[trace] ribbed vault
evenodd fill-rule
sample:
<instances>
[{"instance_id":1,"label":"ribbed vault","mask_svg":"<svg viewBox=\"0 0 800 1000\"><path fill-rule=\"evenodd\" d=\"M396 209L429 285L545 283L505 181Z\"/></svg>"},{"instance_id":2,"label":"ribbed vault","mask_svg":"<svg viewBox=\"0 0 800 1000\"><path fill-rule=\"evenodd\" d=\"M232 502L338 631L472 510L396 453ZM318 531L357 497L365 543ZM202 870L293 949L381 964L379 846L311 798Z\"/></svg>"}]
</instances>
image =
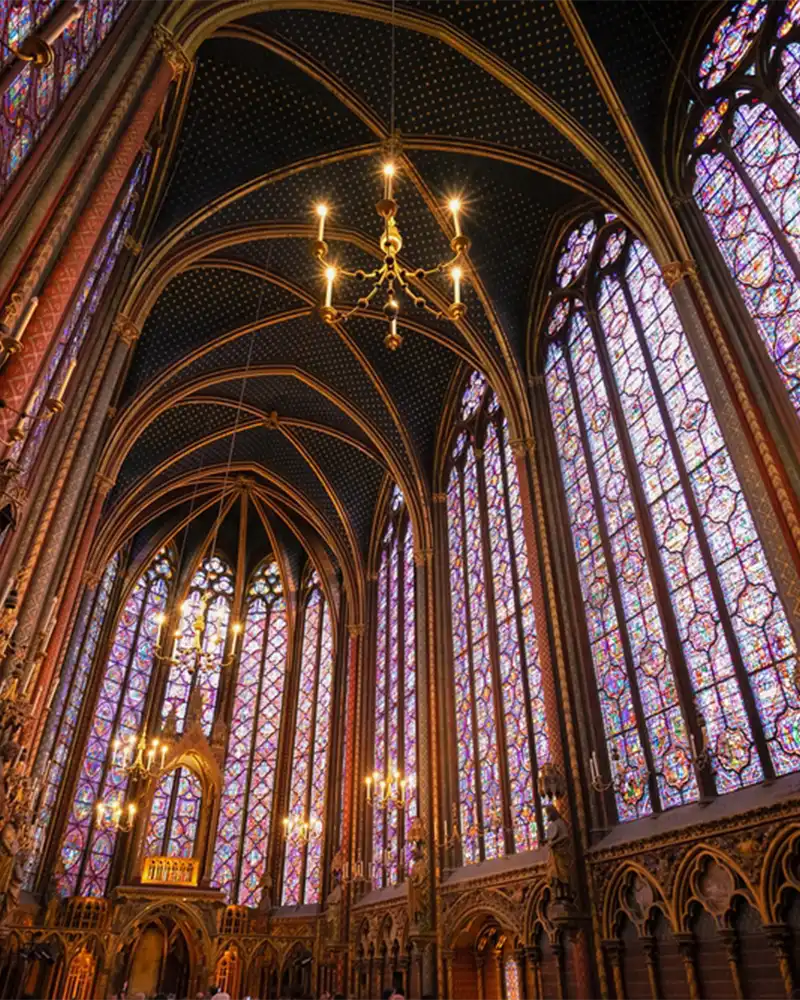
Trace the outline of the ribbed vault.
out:
<instances>
[{"instance_id":1,"label":"ribbed vault","mask_svg":"<svg viewBox=\"0 0 800 1000\"><path fill-rule=\"evenodd\" d=\"M445 2L383 3L370 0L186 0L168 6L165 25L195 63L183 81L163 138L166 166L156 177L149 239L120 311L141 330L100 471L115 481L94 559L98 564L132 537L142 557L228 497L246 491L285 566L300 566L303 551L338 568L354 606L361 606L375 512L390 480L398 481L407 499L418 546L430 548L429 514L442 421L468 367L484 370L502 399L514 436L533 435L525 393L531 306L558 234L578 209L598 202L643 233L660 260L671 260L682 250L649 185L642 155L655 163L658 138L647 132L636 145L620 126L618 100L639 123L657 118L673 70L663 42L677 56L700 5L687 3L624 3L625 31L641 34L642 46L630 66L608 30L624 6L611 4L609 23L596 19L591 4ZM453 191L466 197L464 225L472 240L467 318L456 325L404 307L401 348L392 354L383 345L385 324L379 311L329 328L317 317L321 276L308 248L314 233L311 206L323 197L334 211L327 238L337 261L351 267L373 266L380 224L375 211L381 150L390 135L392 19L397 71L395 126L400 142L399 216L407 264L429 266L447 256L451 232L444 202ZM438 278L420 286L430 301L444 306L450 290Z\"/></svg>"}]
</instances>

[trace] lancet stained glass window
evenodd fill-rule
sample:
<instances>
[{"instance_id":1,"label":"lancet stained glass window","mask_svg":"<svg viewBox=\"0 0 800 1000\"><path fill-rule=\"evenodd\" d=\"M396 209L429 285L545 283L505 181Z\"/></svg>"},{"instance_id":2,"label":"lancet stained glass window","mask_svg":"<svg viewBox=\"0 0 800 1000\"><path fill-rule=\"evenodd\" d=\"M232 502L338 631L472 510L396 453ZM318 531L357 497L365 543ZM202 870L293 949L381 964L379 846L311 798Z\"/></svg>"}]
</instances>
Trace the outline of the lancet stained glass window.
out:
<instances>
[{"instance_id":1,"label":"lancet stained glass window","mask_svg":"<svg viewBox=\"0 0 800 1000\"><path fill-rule=\"evenodd\" d=\"M416 815L416 747L417 725L416 685L415 586L412 530L401 491L395 486L390 502L390 508L380 552L377 601L374 770L376 794L373 811L373 885L378 888L401 881L408 864L405 839L408 827ZM391 804L383 806L380 801L381 779L400 773L403 783L405 806L401 812Z\"/></svg>"},{"instance_id":2,"label":"lancet stained glass window","mask_svg":"<svg viewBox=\"0 0 800 1000\"><path fill-rule=\"evenodd\" d=\"M97 800L122 801L126 794L127 776L112 765L113 741L127 742L141 731L147 692L151 678L159 628L155 617L165 609L172 570L170 559L161 554L135 584L126 600L118 620L112 646L103 668L96 702L87 716L88 740L84 750L73 802L67 821L61 853L63 868L60 885L67 895L104 895L116 841L116 832L97 826L94 806Z\"/></svg>"},{"instance_id":3,"label":"lancet stained glass window","mask_svg":"<svg viewBox=\"0 0 800 1000\"><path fill-rule=\"evenodd\" d=\"M536 847L541 827L541 811L536 778L538 768L549 756L542 692L538 643L516 465L509 440L508 425L496 397L480 373L473 373L463 395L459 423L455 434L447 496L449 535L453 658L458 756L460 825L464 860L470 863Z\"/></svg>"},{"instance_id":4,"label":"lancet stained glass window","mask_svg":"<svg viewBox=\"0 0 800 1000\"><path fill-rule=\"evenodd\" d=\"M195 846L202 802L202 790L200 779L190 768L181 767L165 774L161 777L154 793L144 844L144 857L156 856L190 858L194 856Z\"/></svg>"},{"instance_id":5,"label":"lancet stained glass window","mask_svg":"<svg viewBox=\"0 0 800 1000\"><path fill-rule=\"evenodd\" d=\"M223 891L229 901L241 905L258 906L265 868L272 817L289 634L286 606L277 562L271 561L260 568L249 587L244 635L238 670L213 868L213 883Z\"/></svg>"},{"instance_id":6,"label":"lancet stained glass window","mask_svg":"<svg viewBox=\"0 0 800 1000\"><path fill-rule=\"evenodd\" d=\"M152 157L150 153L144 153L140 158L132 173L118 207L81 285L80 290L64 323L52 354L40 372L35 386L25 408L26 413L35 418L46 414L45 401L56 394L79 355L94 315L100 303L136 214L140 195L146 182ZM8 454L20 467L23 481L30 476L45 438L49 424L48 418L24 421L25 437L11 446Z\"/></svg>"},{"instance_id":7,"label":"lancet stained glass window","mask_svg":"<svg viewBox=\"0 0 800 1000\"><path fill-rule=\"evenodd\" d=\"M205 559L192 579L187 597L182 607L175 647L176 662L171 666L162 708L162 719L165 724L172 714L178 732L183 731L190 700L196 687L202 697L202 725L206 736L210 736L215 716L221 668L226 649L226 642L234 590L233 575L228 565L219 557L215 555ZM202 624L201 645L207 659L200 669L196 669L192 651L197 631Z\"/></svg>"},{"instance_id":8,"label":"lancet stained glass window","mask_svg":"<svg viewBox=\"0 0 800 1000\"><path fill-rule=\"evenodd\" d=\"M109 563L96 589L87 588L83 597L67 651L61 669L56 690L47 719L35 766L36 779L41 785L41 796L39 800L34 831L34 841L27 867L28 888L32 889L46 834L52 820L59 791L62 785L90 673L119 568L119 556L115 555Z\"/></svg>"},{"instance_id":9,"label":"lancet stained glass window","mask_svg":"<svg viewBox=\"0 0 800 1000\"><path fill-rule=\"evenodd\" d=\"M696 92L689 140L688 183L752 320L755 331L784 384L795 410L800 412L800 210L796 194L800 180L800 131L795 124L800 107L800 7L795 3L769 3L765 0L745 0L728 6L705 49L698 70L699 88Z\"/></svg>"},{"instance_id":10,"label":"lancet stained glass window","mask_svg":"<svg viewBox=\"0 0 800 1000\"><path fill-rule=\"evenodd\" d=\"M309 823L311 830L307 843L290 831L285 848L282 901L285 906L319 902L320 897L322 848L326 798L333 676L333 633L331 617L317 574L313 573L307 582L303 603L302 624L303 632L297 708L294 723L289 812L290 820Z\"/></svg>"},{"instance_id":11,"label":"lancet stained glass window","mask_svg":"<svg viewBox=\"0 0 800 1000\"><path fill-rule=\"evenodd\" d=\"M38 67L27 63L5 92L0 120L0 196L4 192L101 44L119 15L127 4L127 0L84 0L80 17L63 30L51 43L54 57L51 65ZM0 7L0 64L8 65L14 62L14 50L36 30L47 31L57 5L55 0L6 0Z\"/></svg>"},{"instance_id":12,"label":"lancet stained glass window","mask_svg":"<svg viewBox=\"0 0 800 1000\"><path fill-rule=\"evenodd\" d=\"M797 646L741 486L672 298L650 251L611 217L592 219L592 234L564 282L563 261L571 252L569 235L559 262L547 330L546 380L607 747L604 764L613 779L618 816L624 820L697 799L701 780L705 792L727 792L800 766L800 701L795 684ZM705 744L711 761L706 772L692 765Z\"/></svg>"}]
</instances>

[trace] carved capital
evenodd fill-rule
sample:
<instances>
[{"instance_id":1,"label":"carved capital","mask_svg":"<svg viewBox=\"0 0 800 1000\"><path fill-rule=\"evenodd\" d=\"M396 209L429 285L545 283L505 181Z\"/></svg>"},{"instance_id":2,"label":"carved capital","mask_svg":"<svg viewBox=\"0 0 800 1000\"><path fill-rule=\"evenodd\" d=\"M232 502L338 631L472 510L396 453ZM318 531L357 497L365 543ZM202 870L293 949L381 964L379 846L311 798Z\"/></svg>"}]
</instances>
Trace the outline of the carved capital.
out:
<instances>
[{"instance_id":1,"label":"carved capital","mask_svg":"<svg viewBox=\"0 0 800 1000\"><path fill-rule=\"evenodd\" d=\"M414 548L413 555L414 562L418 566L422 566L431 562L433 555L433 550L429 548L425 549L420 549Z\"/></svg>"},{"instance_id":2,"label":"carved capital","mask_svg":"<svg viewBox=\"0 0 800 1000\"><path fill-rule=\"evenodd\" d=\"M105 475L102 473L98 473L95 477L94 484L98 495L104 497L108 495L108 494L115 484L115 479Z\"/></svg>"},{"instance_id":3,"label":"carved capital","mask_svg":"<svg viewBox=\"0 0 800 1000\"><path fill-rule=\"evenodd\" d=\"M113 332L125 345L130 346L137 341L141 333L140 328L128 317L124 313L119 313L115 319L112 328Z\"/></svg>"},{"instance_id":4,"label":"carved capital","mask_svg":"<svg viewBox=\"0 0 800 1000\"><path fill-rule=\"evenodd\" d=\"M100 582L101 576L100 572L96 570L87 569L83 576L83 582L84 586L90 589L96 589Z\"/></svg>"},{"instance_id":5,"label":"carved capital","mask_svg":"<svg viewBox=\"0 0 800 1000\"><path fill-rule=\"evenodd\" d=\"M347 628L349 635L353 638L360 638L364 636L365 632L365 625L362 623L354 623L348 624Z\"/></svg>"},{"instance_id":6,"label":"carved capital","mask_svg":"<svg viewBox=\"0 0 800 1000\"><path fill-rule=\"evenodd\" d=\"M124 243L124 247L131 252L134 256L138 256L141 254L143 247L142 243L136 240L131 233L125 235Z\"/></svg>"},{"instance_id":7,"label":"carved capital","mask_svg":"<svg viewBox=\"0 0 800 1000\"><path fill-rule=\"evenodd\" d=\"M685 260L679 260L666 263L662 268L662 274L670 290L678 283L687 277L695 276L697 272L695 260L690 259Z\"/></svg>"},{"instance_id":8,"label":"carved capital","mask_svg":"<svg viewBox=\"0 0 800 1000\"><path fill-rule=\"evenodd\" d=\"M154 37L157 45L162 52L172 71L174 79L179 79L183 74L191 69L192 61L183 47L177 41L171 31L162 24L158 23L153 28Z\"/></svg>"},{"instance_id":9,"label":"carved capital","mask_svg":"<svg viewBox=\"0 0 800 1000\"><path fill-rule=\"evenodd\" d=\"M434 503L441 503L443 504L447 502L447 493L434 493L432 497Z\"/></svg>"},{"instance_id":10,"label":"carved capital","mask_svg":"<svg viewBox=\"0 0 800 1000\"><path fill-rule=\"evenodd\" d=\"M527 454L533 455L535 451L535 443L534 438L530 437L510 439L509 443L512 453L516 457L523 457Z\"/></svg>"}]
</instances>

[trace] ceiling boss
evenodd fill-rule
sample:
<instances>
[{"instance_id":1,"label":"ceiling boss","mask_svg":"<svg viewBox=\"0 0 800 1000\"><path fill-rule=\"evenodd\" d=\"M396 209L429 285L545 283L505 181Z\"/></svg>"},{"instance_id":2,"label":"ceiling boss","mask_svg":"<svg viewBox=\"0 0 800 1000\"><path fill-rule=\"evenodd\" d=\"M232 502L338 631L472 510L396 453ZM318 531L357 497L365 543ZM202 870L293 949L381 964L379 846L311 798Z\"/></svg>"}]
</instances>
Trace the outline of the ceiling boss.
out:
<instances>
[{"instance_id":1,"label":"ceiling boss","mask_svg":"<svg viewBox=\"0 0 800 1000\"><path fill-rule=\"evenodd\" d=\"M447 203L453 220L455 234L450 243L454 256L432 268L407 268L398 261L403 242L396 218L399 205L393 195L398 171L393 160L383 163L382 171L384 180L383 197L376 203L376 211L385 222L379 242L382 264L371 271L345 269L334 264L328 257L328 246L325 240L325 226L330 213L328 205L319 202L315 208L318 224L317 238L312 247L313 256L322 263L325 282L325 297L319 311L321 318L328 324L345 321L353 315L367 310L380 291L383 298L383 311L388 321L388 331L384 340L385 346L394 351L402 344L402 337L398 331L399 298L402 293L416 306L439 318L447 317L454 322L461 320L467 311L462 299L462 282L467 269L466 255L470 246L469 238L461 232L460 220L461 202L457 197ZM415 292L411 283L447 272L452 282L453 301L446 311L431 305L426 297ZM354 306L337 308L333 303L334 284L339 277L372 283L371 289L357 300Z\"/></svg>"}]
</instances>

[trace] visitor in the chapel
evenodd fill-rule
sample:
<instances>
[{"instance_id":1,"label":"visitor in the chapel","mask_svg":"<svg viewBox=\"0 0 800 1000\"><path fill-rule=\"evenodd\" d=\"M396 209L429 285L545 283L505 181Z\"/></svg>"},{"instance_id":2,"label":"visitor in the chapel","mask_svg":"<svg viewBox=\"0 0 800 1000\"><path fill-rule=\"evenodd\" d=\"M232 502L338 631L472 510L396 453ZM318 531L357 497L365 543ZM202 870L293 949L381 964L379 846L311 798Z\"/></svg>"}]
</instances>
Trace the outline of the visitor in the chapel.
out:
<instances>
[{"instance_id":1,"label":"visitor in the chapel","mask_svg":"<svg viewBox=\"0 0 800 1000\"><path fill-rule=\"evenodd\" d=\"M0 1000L765 1000L800 997L800 0L0 0Z\"/></svg>"}]
</instances>

